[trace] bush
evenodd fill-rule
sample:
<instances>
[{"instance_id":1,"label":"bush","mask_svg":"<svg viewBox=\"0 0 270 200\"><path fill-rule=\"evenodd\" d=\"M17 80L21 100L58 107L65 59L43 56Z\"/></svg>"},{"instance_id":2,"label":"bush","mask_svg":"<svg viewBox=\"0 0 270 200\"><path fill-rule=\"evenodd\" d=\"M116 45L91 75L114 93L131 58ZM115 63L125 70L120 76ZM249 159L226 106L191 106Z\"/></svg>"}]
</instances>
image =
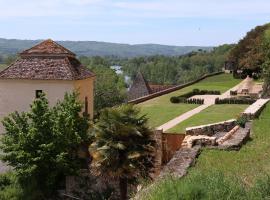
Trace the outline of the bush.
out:
<instances>
[{"instance_id":1,"label":"bush","mask_svg":"<svg viewBox=\"0 0 270 200\"><path fill-rule=\"evenodd\" d=\"M193 101L194 100L189 101L188 99L193 96L198 95L207 95L205 94L214 95L219 95L222 93L219 91L212 91L204 90L194 89L190 92L188 92L182 95L178 96L174 96L170 98L170 102L173 103L187 103L200 104L204 104L200 101L195 101L197 100Z\"/></svg>"},{"instance_id":2,"label":"bush","mask_svg":"<svg viewBox=\"0 0 270 200\"><path fill-rule=\"evenodd\" d=\"M13 167L20 184L27 190L25 187L31 184L36 188L35 191L41 191L44 195L49 196L54 193L61 186L65 176L76 174L78 170L83 166L78 157L77 151L83 143L87 143L89 140L88 130L89 124L87 117L80 115L82 107L81 103L77 101L77 94L73 93L71 94L66 94L63 101L59 102L53 107L49 107L49 103L44 94L41 97L34 100L29 111L21 113L16 112L11 114L3 120L3 124L6 130L1 142L1 148L4 153L1 155L1 159Z\"/></svg>"},{"instance_id":3,"label":"bush","mask_svg":"<svg viewBox=\"0 0 270 200\"><path fill-rule=\"evenodd\" d=\"M222 99L216 98L215 100L215 104L249 104L249 105L253 104L256 100L252 99L242 98L228 98Z\"/></svg>"},{"instance_id":4,"label":"bush","mask_svg":"<svg viewBox=\"0 0 270 200\"><path fill-rule=\"evenodd\" d=\"M237 119L236 124L243 128L245 128L246 121L247 123L248 121L247 117L243 116L241 116Z\"/></svg>"},{"instance_id":5,"label":"bush","mask_svg":"<svg viewBox=\"0 0 270 200\"><path fill-rule=\"evenodd\" d=\"M232 96L236 96L237 95L237 91L230 91L230 95Z\"/></svg>"},{"instance_id":6,"label":"bush","mask_svg":"<svg viewBox=\"0 0 270 200\"><path fill-rule=\"evenodd\" d=\"M180 99L177 97L174 96L170 98L170 102L173 103L180 103Z\"/></svg>"}]
</instances>

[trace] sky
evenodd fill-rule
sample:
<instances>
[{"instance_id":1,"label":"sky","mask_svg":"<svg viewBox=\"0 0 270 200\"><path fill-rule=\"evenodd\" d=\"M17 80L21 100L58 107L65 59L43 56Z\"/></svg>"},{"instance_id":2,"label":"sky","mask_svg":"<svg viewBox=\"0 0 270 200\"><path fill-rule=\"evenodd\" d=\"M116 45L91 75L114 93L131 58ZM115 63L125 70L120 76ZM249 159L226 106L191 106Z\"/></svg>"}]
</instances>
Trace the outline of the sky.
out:
<instances>
[{"instance_id":1,"label":"sky","mask_svg":"<svg viewBox=\"0 0 270 200\"><path fill-rule=\"evenodd\" d=\"M215 46L227 43L235 43L244 36L246 32L258 25L260 25L270 22L270 0L0 0L0 38L17 39L46 39L50 38L55 40L96 41L136 44L151 43L184 46Z\"/></svg>"}]
</instances>

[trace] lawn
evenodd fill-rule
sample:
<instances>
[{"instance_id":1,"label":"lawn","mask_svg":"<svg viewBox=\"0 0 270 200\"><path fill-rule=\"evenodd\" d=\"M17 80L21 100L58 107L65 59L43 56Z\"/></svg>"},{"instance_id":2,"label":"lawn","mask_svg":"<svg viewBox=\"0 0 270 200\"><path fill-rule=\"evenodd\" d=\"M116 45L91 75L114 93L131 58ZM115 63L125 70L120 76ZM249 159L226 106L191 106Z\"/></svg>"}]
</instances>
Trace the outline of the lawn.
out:
<instances>
[{"instance_id":1,"label":"lawn","mask_svg":"<svg viewBox=\"0 0 270 200\"><path fill-rule=\"evenodd\" d=\"M269 199L270 189L270 161L269 157L270 153L270 134L269 130L270 124L270 102L261 114L260 118L253 121L251 135L251 140L246 143L239 151L226 151L210 149L203 149L194 167L190 168L187 176L181 179L174 179L168 178L158 181L154 185L147 193L144 200L164 200L193 199L239 199L243 200L264 199Z\"/></svg>"},{"instance_id":2,"label":"lawn","mask_svg":"<svg viewBox=\"0 0 270 200\"><path fill-rule=\"evenodd\" d=\"M270 172L270 161L269 157L270 153L270 130L269 132L270 124L270 103L268 103L266 107L262 113L259 119L253 121L252 130L251 141L244 145L240 151L229 151L207 150L203 150L202 154L200 155L197 163L195 167L190 170L191 174L195 172L203 173L208 172L213 170L221 172L228 175L237 176L241 178L248 184L256 178L262 174Z\"/></svg>"},{"instance_id":3,"label":"lawn","mask_svg":"<svg viewBox=\"0 0 270 200\"><path fill-rule=\"evenodd\" d=\"M244 109L248 107L248 105L230 104L225 104L219 105L221 104L217 105L213 105L207 108L199 113L184 121L179 124L168 131L168 132L185 133L185 128L195 126L207 124L214 123L231 119L235 119L240 113L244 111Z\"/></svg>"},{"instance_id":4,"label":"lawn","mask_svg":"<svg viewBox=\"0 0 270 200\"><path fill-rule=\"evenodd\" d=\"M170 103L170 98L173 96L178 96L187 92L191 91L196 88L200 89L213 90L218 90L224 92L231 88L240 82L241 80L233 78L231 74L223 74L207 78L197 83L169 94L158 97L147 101L140 104L138 104L141 109L143 113L147 114L151 126L156 127L161 125L182 114L198 106L199 105L187 104L174 104Z\"/></svg>"}]
</instances>

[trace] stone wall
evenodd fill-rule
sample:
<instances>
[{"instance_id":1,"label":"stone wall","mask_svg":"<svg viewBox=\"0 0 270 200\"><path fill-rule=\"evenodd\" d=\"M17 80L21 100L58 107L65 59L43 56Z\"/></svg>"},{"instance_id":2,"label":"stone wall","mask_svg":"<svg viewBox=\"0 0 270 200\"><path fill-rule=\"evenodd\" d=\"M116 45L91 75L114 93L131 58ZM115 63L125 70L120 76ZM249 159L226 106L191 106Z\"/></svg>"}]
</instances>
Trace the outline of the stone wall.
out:
<instances>
[{"instance_id":1,"label":"stone wall","mask_svg":"<svg viewBox=\"0 0 270 200\"><path fill-rule=\"evenodd\" d=\"M148 100L161 96L175 91L186 87L198 82L206 78L220 74L225 73L223 72L215 72L217 73L208 74L201 77L193 81L183 84L173 87L168 89L145 96L132 100L128 101L128 103L131 103L136 104L141 103Z\"/></svg>"},{"instance_id":2,"label":"stone wall","mask_svg":"<svg viewBox=\"0 0 270 200\"><path fill-rule=\"evenodd\" d=\"M220 132L227 132L234 128L234 127L236 124L236 120L234 119L230 120L229 120L217 123L204 125L193 127L186 128L186 135L202 135L213 136L215 133Z\"/></svg>"},{"instance_id":3,"label":"stone wall","mask_svg":"<svg viewBox=\"0 0 270 200\"><path fill-rule=\"evenodd\" d=\"M260 114L262 110L263 110L265 106L269 101L269 99L258 99L258 100L247 108L242 114L242 116L246 117L249 121L250 120L257 118Z\"/></svg>"},{"instance_id":4,"label":"stone wall","mask_svg":"<svg viewBox=\"0 0 270 200\"><path fill-rule=\"evenodd\" d=\"M153 178L155 178L160 172L162 166L163 150L163 144L162 137L163 133L162 130L155 130L154 135L155 133L156 147L156 152L155 156L154 171Z\"/></svg>"}]
</instances>

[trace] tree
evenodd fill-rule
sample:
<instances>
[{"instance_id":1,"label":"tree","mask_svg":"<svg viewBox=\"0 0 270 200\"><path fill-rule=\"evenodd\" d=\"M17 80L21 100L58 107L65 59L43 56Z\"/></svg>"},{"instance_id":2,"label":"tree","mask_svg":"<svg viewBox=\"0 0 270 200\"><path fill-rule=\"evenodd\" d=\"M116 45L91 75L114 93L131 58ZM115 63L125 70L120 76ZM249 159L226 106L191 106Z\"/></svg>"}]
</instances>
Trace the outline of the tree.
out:
<instances>
[{"instance_id":1,"label":"tree","mask_svg":"<svg viewBox=\"0 0 270 200\"><path fill-rule=\"evenodd\" d=\"M92 164L93 170L98 175L119 180L119 185L121 200L127 200L127 183L133 183L140 177L147 178L153 166L154 150L155 141L153 138L153 133L147 126L147 117L139 115L139 110L132 105L123 105L118 107L104 109L101 113L99 120L95 125L93 133L94 137L94 142L90 145L90 150L93 156L93 160Z\"/></svg>"},{"instance_id":2,"label":"tree","mask_svg":"<svg viewBox=\"0 0 270 200\"><path fill-rule=\"evenodd\" d=\"M94 90L95 96L94 100L95 110L97 112L103 108L110 107L123 103L126 97L126 89L124 81L122 77L118 76L114 70L104 66L100 66L98 67L94 67L90 69L96 74L95 88Z\"/></svg>"},{"instance_id":3,"label":"tree","mask_svg":"<svg viewBox=\"0 0 270 200\"><path fill-rule=\"evenodd\" d=\"M66 175L75 174L81 165L77 156L77 151L81 144L89 140L88 131L89 123L87 117L81 116L82 105L77 100L77 94L73 93L71 94L66 94L63 101L57 103L54 107L50 108L47 99L43 93L40 98L35 99L31 106L30 111L21 113L15 112L4 118L3 123L6 131L2 139L1 149L3 150L2 160L6 162L13 167L18 177L20 183L24 186L31 184L44 196L49 196L55 192L61 182Z\"/></svg>"},{"instance_id":4,"label":"tree","mask_svg":"<svg viewBox=\"0 0 270 200\"><path fill-rule=\"evenodd\" d=\"M263 71L264 80L263 91L263 95L266 97L270 97L270 30L267 30L264 35L263 43L262 44L262 49L264 52L265 57L264 62L262 65Z\"/></svg>"},{"instance_id":5,"label":"tree","mask_svg":"<svg viewBox=\"0 0 270 200\"><path fill-rule=\"evenodd\" d=\"M262 50L261 46L264 39L264 32L270 28L270 24L269 23L262 26L258 26L253 29L247 33L245 37L239 41L237 45L233 48L229 55L229 60L234 62L237 69L242 69L248 73L249 74L250 74L254 71L259 71L264 60L265 56L263 51Z\"/></svg>"}]
</instances>

